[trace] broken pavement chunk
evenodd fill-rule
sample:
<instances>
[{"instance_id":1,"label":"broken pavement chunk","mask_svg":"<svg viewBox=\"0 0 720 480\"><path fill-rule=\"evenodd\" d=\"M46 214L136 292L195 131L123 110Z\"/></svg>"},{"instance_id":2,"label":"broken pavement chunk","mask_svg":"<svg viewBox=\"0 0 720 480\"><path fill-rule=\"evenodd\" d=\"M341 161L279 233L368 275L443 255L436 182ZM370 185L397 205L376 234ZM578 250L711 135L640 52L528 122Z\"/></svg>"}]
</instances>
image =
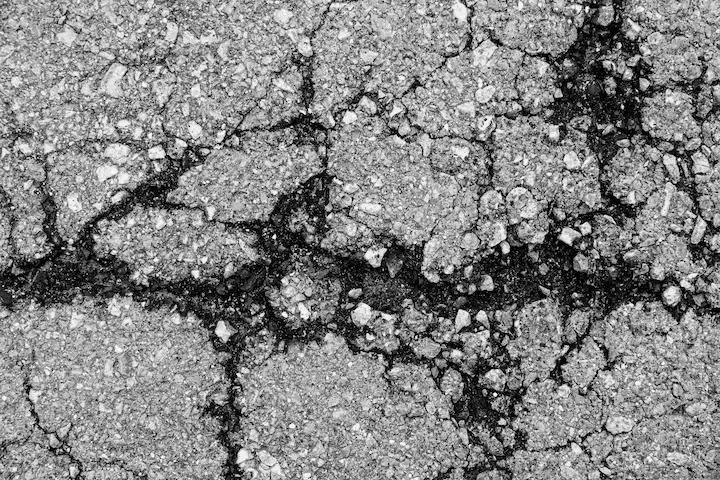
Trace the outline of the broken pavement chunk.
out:
<instances>
[{"instance_id":1,"label":"broken pavement chunk","mask_svg":"<svg viewBox=\"0 0 720 480\"><path fill-rule=\"evenodd\" d=\"M422 80L446 61L444 56L462 49L469 29L468 23L458 22L454 14L453 0L445 0L419 5L409 0L393 1L382 0L368 4L350 2L334 4L327 14L327 18L312 40L315 64L312 81L315 93L310 111L319 116L334 113L341 108L360 91L384 91L397 98L411 86L414 80Z\"/></svg>"},{"instance_id":2,"label":"broken pavement chunk","mask_svg":"<svg viewBox=\"0 0 720 480\"><path fill-rule=\"evenodd\" d=\"M333 252L348 255L362 252L371 265L379 268L384 254L382 243L390 236L406 247L423 245L423 274L432 281L439 281L439 274L450 274L470 259L477 249L485 247L474 233L477 217L477 185L487 174L487 158L483 149L460 139L420 140L416 143L407 143L392 135L380 120L362 115L352 124L343 126L333 134L332 146L328 154L329 165L328 172L335 179L331 185L327 222L329 229L320 245Z\"/></svg>"},{"instance_id":3,"label":"broken pavement chunk","mask_svg":"<svg viewBox=\"0 0 720 480\"><path fill-rule=\"evenodd\" d=\"M137 282L144 283L152 276L168 281L175 281L192 276L216 282L222 278L227 265L232 262L237 267L255 263L261 258L257 248L257 239L255 235L243 230L205 221L202 212L177 210L149 209L136 207L127 217L113 221L104 220L99 225L99 232L95 237L97 253L102 256L114 256L128 263L134 270L132 277Z\"/></svg>"},{"instance_id":4,"label":"broken pavement chunk","mask_svg":"<svg viewBox=\"0 0 720 480\"><path fill-rule=\"evenodd\" d=\"M183 204L189 207L214 208L214 218L220 221L239 222L257 220L266 221L282 195L290 194L310 178L322 171L322 161L313 146L300 144L297 134L291 128L274 132L254 132L243 135L241 144L237 149L225 148L212 151L203 164L190 169L180 177L177 188L168 195L169 201Z\"/></svg>"},{"instance_id":5,"label":"broken pavement chunk","mask_svg":"<svg viewBox=\"0 0 720 480\"><path fill-rule=\"evenodd\" d=\"M369 354L351 354L344 340L329 333L320 345L312 344L296 352L275 355L258 368L250 369L239 378L243 386L237 405L245 419L241 427L242 445L249 449L240 467L245 471L279 464L288 478L299 478L320 461L323 467L314 471L314 478L321 480L349 478L346 472L352 471L352 478L383 478L390 462L402 465L402 478L433 478L465 464L467 453L457 429L449 419L450 401L438 390L426 368L412 365L395 364L384 379L384 366ZM293 451L283 449L287 435L293 435ZM261 439L262 446L252 439ZM299 456L293 452L308 452Z\"/></svg>"},{"instance_id":6,"label":"broken pavement chunk","mask_svg":"<svg viewBox=\"0 0 720 480\"><path fill-rule=\"evenodd\" d=\"M548 54L555 57L560 56L570 48L578 37L578 28L584 24L586 10L581 3L565 2L524 2L520 3L510 0L479 0L473 4L475 14L472 20L473 27L479 31L492 30L499 42L508 47L521 49L531 54Z\"/></svg>"},{"instance_id":7,"label":"broken pavement chunk","mask_svg":"<svg viewBox=\"0 0 720 480\"><path fill-rule=\"evenodd\" d=\"M120 318L113 316L102 302L80 297L65 305L24 304L8 319L0 319L0 346L15 346L0 349L0 363L5 363L4 355L12 355L9 364L0 369L5 374L16 362L24 368L11 383L0 372L0 398L14 398L18 407L27 408L26 389L43 393L35 398L32 414L19 412L12 424L16 433L22 433L18 420L29 420L51 434L42 451L58 451L51 457L81 463L88 478L127 478L127 471L143 471L154 477L191 478L213 480L221 477L227 453L218 439L222 426L218 419L203 414L210 405L209 394L229 388L224 369L225 355L216 352L199 320L191 315L184 322L171 322L171 311L164 307L148 311L129 297L115 297L109 302L120 307ZM26 458L0 455L0 464L5 474L43 460L42 455L28 450ZM4 438L6 430L4 422L0 435L3 445L19 444L22 439ZM84 328L70 328L71 318L79 315L85 318ZM64 473L57 470L39 478L66 478L68 469ZM35 353L25 359L21 355L25 345ZM41 444L42 440L31 438L26 445ZM113 465L122 465L122 470L106 471ZM73 456L58 454L71 447ZM0 422L9 410L0 408Z\"/></svg>"},{"instance_id":8,"label":"broken pavement chunk","mask_svg":"<svg viewBox=\"0 0 720 480\"><path fill-rule=\"evenodd\" d=\"M66 199L66 202L56 202L58 207L56 221L58 230L63 239L72 243L88 222L114 203L114 196L119 192L131 191L143 182L151 172L150 162L145 154L125 144L117 143L111 144L89 143L80 146L76 146L60 152L54 152L47 156L48 165L47 172L49 192L57 199Z\"/></svg>"}]
</instances>

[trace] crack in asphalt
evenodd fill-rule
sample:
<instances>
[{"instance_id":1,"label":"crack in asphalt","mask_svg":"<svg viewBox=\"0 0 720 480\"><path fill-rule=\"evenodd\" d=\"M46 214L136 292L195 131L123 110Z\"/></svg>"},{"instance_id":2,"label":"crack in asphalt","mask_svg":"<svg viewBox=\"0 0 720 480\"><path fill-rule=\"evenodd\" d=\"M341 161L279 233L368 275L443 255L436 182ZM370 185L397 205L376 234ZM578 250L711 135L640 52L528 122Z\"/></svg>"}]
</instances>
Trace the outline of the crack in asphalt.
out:
<instances>
[{"instance_id":1,"label":"crack in asphalt","mask_svg":"<svg viewBox=\"0 0 720 480\"><path fill-rule=\"evenodd\" d=\"M45 214L43 229L54 250L40 261L16 265L14 274L0 276L0 300L10 308L20 300L32 298L47 303L68 301L78 293L106 298L129 293L147 302L150 309L171 303L181 312L194 311L211 330L220 318L229 321L240 333L225 345L215 340L216 349L232 354L224 368L228 379L236 379L244 338L266 327L285 345L321 338L325 328L290 330L276 317L264 293L265 284L278 278L293 253L303 252L332 258L345 299L349 290L363 284L366 302L376 310L399 311L402 300L408 299L436 314L450 316L459 308L490 311L517 308L551 294L563 307L592 308L600 318L624 302L656 298L664 283L636 276L629 268L587 276L572 269L573 249L556 239L562 225L556 225L545 244L533 248L538 260L530 259L528 247L514 248L508 256L495 255L474 263L475 276L489 274L501 288L468 297L457 292L454 277L433 285L421 275L422 249L392 244L380 269L373 269L360 259L341 257L320 249L306 234L290 231L290 215L303 209L313 221L317 236L327 229L325 218L332 178L326 172L330 130L307 113L265 129L235 130L238 137L257 130L295 129L300 139L314 145L323 160L323 172L305 181L296 191L281 195L267 222L254 221L238 224L257 233L268 260L242 269L218 284L191 279L168 282L152 278L146 287L130 282L130 266L117 259L96 257L93 236L100 221L122 218L135 206L186 209L166 201L166 195L176 187L180 176L206 157L203 147L189 147L181 159L170 160L163 171L155 174L128 194L126 198L97 215L85 225L72 248L61 239L56 227L57 204L42 184L42 208ZM635 217L637 209L619 202L610 193L605 169L619 148L616 141L638 135L655 143L641 128L640 105L645 94L639 90L639 74L629 82L620 81L616 96L605 95L601 86L606 74L599 59L617 44L628 57L638 54L638 46L622 35L623 1L614 0L616 19L606 28L587 23L567 53L552 61L564 73L560 87L564 95L550 107L555 111L550 120L563 128L572 117L591 115L595 127L587 131L590 147L600 160L603 212L617 219ZM482 364L473 375L461 371L466 388L460 400L456 402L452 417L459 423L479 422L499 435L501 418L511 425L528 386L508 392L510 416L496 411L477 380L489 367ZM235 405L239 386L230 382L226 405L211 403L204 412L219 419L223 426L219 439L228 452L225 480L238 479L242 474L235 463L238 447L230 437L243 419ZM488 463L467 470L465 478L473 479L483 471L497 470L512 473L498 462L527 447L526 433L516 429L514 445L504 445L502 457L488 456ZM304 57L296 54L292 60L302 74L301 96L306 113L315 95L312 77L316 56ZM559 383L562 379L562 369L571 354L579 352L591 329L591 322L557 360L550 378ZM395 363L431 364L431 360L420 360L407 345L390 354L384 351L388 370ZM265 305L266 319L262 325L250 328L238 320L256 304ZM348 320L349 312L338 314L339 333L346 339L356 338L362 331ZM505 347L495 341L494 369L517 366ZM80 471L78 478L83 478L84 467L63 438L59 448L48 447L53 454L67 456ZM31 383L26 377L23 384L35 426L47 436L57 434L44 429L30 398ZM400 273L390 276L387 259L394 257L402 262ZM373 94L362 90L346 102L350 109L365 97L373 98ZM549 268L547 275L539 275L535 266L543 261ZM599 133L597 125L615 125L611 134ZM697 194L691 181L686 186L697 206ZM612 368L606 346L599 345L607 360L606 369ZM379 116L385 120L386 106L378 100ZM466 45L455 56L473 44L472 27ZM471 444L480 445L480 440L470 431ZM415 80L405 95L423 84ZM434 478L440 480L451 478L447 471ZM483 143L492 159L492 144ZM348 343L355 353L361 351L352 341ZM677 308L670 311L677 318L683 313ZM499 326L491 322L491 332L499 331ZM3 204L10 198L0 190ZM696 97L700 87L692 86Z\"/></svg>"}]
</instances>

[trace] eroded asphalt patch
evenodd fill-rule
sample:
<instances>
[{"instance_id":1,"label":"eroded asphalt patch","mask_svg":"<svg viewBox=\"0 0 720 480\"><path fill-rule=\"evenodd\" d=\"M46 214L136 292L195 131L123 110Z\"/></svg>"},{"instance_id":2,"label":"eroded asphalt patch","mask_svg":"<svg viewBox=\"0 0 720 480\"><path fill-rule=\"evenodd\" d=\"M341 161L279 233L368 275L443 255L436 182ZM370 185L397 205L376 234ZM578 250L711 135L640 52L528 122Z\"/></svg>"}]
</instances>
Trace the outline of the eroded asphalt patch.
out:
<instances>
[{"instance_id":1,"label":"eroded asphalt patch","mask_svg":"<svg viewBox=\"0 0 720 480\"><path fill-rule=\"evenodd\" d=\"M720 72L720 11L714 2L660 2L656 0L352 2L150 0L146 2L6 2L0 13L0 415L0 478L147 479L540 479L717 478L720 473Z\"/></svg>"}]
</instances>

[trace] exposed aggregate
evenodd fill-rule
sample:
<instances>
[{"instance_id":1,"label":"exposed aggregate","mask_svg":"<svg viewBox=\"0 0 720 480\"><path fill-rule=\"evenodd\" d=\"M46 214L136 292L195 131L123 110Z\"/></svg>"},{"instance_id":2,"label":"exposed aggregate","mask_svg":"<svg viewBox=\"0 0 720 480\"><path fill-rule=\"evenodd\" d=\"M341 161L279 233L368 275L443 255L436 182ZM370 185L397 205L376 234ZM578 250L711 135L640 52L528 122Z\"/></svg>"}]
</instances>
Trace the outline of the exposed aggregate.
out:
<instances>
[{"instance_id":1,"label":"exposed aggregate","mask_svg":"<svg viewBox=\"0 0 720 480\"><path fill-rule=\"evenodd\" d=\"M631 0L384 0L335 2L328 0L39 1L0 4L0 479L329 479L488 480L715 479L720 475L720 6L713 0L687 1Z\"/></svg>"}]
</instances>

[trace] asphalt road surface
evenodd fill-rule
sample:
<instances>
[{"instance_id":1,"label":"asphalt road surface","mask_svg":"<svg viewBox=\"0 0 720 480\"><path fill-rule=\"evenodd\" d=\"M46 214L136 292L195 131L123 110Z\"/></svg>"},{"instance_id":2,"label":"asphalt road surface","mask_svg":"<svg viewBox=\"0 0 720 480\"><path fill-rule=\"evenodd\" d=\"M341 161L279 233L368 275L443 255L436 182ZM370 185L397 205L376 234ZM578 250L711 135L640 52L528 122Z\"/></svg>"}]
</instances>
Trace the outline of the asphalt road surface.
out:
<instances>
[{"instance_id":1,"label":"asphalt road surface","mask_svg":"<svg viewBox=\"0 0 720 480\"><path fill-rule=\"evenodd\" d=\"M0 0L0 480L176 480L551 480L720 479L720 3L715 0L68 0Z\"/></svg>"}]
</instances>

